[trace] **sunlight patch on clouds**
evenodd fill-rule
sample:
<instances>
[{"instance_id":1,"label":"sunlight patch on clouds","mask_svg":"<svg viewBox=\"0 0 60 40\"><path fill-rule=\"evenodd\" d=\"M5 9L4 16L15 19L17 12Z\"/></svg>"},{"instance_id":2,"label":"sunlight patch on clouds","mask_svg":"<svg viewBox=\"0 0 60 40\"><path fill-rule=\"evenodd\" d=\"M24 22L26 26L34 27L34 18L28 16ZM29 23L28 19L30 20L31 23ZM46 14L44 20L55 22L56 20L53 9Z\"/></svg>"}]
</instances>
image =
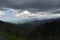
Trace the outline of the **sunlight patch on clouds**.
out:
<instances>
[{"instance_id":1,"label":"sunlight patch on clouds","mask_svg":"<svg viewBox=\"0 0 60 40\"><path fill-rule=\"evenodd\" d=\"M18 13L18 11L15 15L15 17L21 18L25 18L23 19L28 18L37 18L41 20L42 18L42 20L45 19L56 18L60 17L60 14L56 14L45 12L44 12L32 13L28 11L23 11L22 13Z\"/></svg>"},{"instance_id":2,"label":"sunlight patch on clouds","mask_svg":"<svg viewBox=\"0 0 60 40\"><path fill-rule=\"evenodd\" d=\"M43 16L48 16L44 13L46 12L44 12L32 13L28 11L23 11L22 13L18 13L18 12L14 15L17 17L22 17L23 18L28 17L32 17Z\"/></svg>"},{"instance_id":3,"label":"sunlight patch on clouds","mask_svg":"<svg viewBox=\"0 0 60 40\"><path fill-rule=\"evenodd\" d=\"M35 16L36 15L28 11L24 11L21 13L16 13L15 16L18 17L23 18L27 18L31 16Z\"/></svg>"}]
</instances>

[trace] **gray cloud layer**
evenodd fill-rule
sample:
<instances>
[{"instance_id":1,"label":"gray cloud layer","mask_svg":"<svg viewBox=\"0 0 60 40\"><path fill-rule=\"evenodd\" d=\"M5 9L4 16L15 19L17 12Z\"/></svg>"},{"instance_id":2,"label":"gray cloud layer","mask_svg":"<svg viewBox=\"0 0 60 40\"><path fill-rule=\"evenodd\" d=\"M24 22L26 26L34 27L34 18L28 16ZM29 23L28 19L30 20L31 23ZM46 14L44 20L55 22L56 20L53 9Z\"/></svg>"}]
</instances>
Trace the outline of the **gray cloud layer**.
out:
<instances>
[{"instance_id":1,"label":"gray cloud layer","mask_svg":"<svg viewBox=\"0 0 60 40\"><path fill-rule=\"evenodd\" d=\"M60 6L60 0L0 0L0 7L5 7L17 9L25 9L29 10L29 9L33 10L37 9L35 10L46 10L55 8L59 8Z\"/></svg>"}]
</instances>

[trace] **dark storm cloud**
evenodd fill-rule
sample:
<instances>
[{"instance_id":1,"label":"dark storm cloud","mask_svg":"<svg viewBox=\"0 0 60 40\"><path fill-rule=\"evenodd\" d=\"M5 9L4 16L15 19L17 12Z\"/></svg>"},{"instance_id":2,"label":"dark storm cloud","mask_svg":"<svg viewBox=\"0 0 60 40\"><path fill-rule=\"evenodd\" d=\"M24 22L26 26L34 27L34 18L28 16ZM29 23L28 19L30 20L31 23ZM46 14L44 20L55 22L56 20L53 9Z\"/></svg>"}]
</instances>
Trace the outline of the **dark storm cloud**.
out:
<instances>
[{"instance_id":1,"label":"dark storm cloud","mask_svg":"<svg viewBox=\"0 0 60 40\"><path fill-rule=\"evenodd\" d=\"M40 10L46 10L55 8L59 8L60 6L60 0L0 0L0 7L5 7L17 9L22 9L20 10L24 9L22 10L26 9L29 10L30 9L35 10L33 9Z\"/></svg>"}]
</instances>

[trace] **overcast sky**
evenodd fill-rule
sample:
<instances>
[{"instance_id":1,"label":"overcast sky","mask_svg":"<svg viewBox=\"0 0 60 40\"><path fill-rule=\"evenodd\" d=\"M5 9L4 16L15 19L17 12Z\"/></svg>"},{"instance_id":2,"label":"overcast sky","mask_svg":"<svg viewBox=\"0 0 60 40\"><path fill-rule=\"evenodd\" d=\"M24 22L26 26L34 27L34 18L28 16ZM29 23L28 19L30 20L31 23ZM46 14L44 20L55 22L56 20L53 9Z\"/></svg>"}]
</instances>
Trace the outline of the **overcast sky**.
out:
<instances>
[{"instance_id":1,"label":"overcast sky","mask_svg":"<svg viewBox=\"0 0 60 40\"><path fill-rule=\"evenodd\" d=\"M21 20L28 19L38 18L39 20L44 19L45 19L46 16L47 18L48 19L53 18L60 17L60 13L59 15L60 11L60 0L0 0L0 20L7 21Z\"/></svg>"}]
</instances>

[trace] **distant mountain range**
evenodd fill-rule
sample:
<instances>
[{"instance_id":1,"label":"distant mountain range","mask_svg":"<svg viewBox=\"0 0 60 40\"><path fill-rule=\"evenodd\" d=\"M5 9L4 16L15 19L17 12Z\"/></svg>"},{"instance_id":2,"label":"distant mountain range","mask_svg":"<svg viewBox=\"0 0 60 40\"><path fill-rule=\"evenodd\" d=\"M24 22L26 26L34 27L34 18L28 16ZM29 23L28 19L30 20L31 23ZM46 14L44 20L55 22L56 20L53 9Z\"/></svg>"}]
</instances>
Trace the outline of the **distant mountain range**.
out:
<instances>
[{"instance_id":1,"label":"distant mountain range","mask_svg":"<svg viewBox=\"0 0 60 40\"><path fill-rule=\"evenodd\" d=\"M51 19L39 20L34 20L24 23L24 24L28 23L26 24L33 24L31 25L35 24L39 24L38 23L42 24L46 22L52 22L50 21L60 20L60 18L53 18L55 19Z\"/></svg>"},{"instance_id":2,"label":"distant mountain range","mask_svg":"<svg viewBox=\"0 0 60 40\"><path fill-rule=\"evenodd\" d=\"M34 20L27 22L23 24L19 24L21 23L17 24L6 22L0 21L0 26L8 26L12 27L13 26L14 27L18 26L22 27L20 26L24 27L29 27L27 26L32 27L30 26L41 24L39 25L46 23L46 22L50 22L58 20L60 20L60 18L54 18L56 19L52 19L40 20ZM24 25L25 26L23 26L23 25Z\"/></svg>"}]
</instances>

